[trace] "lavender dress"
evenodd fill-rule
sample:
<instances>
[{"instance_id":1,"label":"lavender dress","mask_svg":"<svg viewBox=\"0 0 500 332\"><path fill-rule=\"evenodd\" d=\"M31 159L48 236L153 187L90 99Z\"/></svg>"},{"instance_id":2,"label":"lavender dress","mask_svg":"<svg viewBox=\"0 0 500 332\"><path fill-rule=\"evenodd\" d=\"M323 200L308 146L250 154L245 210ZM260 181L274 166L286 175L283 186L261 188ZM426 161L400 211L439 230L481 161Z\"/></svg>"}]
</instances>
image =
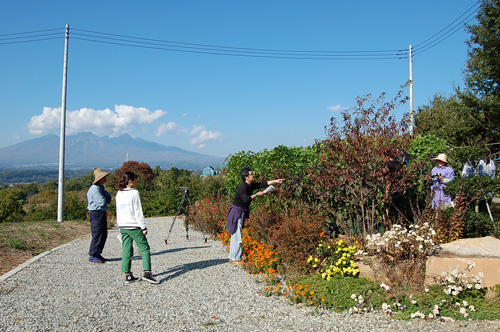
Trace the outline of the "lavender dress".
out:
<instances>
[{"instance_id":1,"label":"lavender dress","mask_svg":"<svg viewBox=\"0 0 500 332\"><path fill-rule=\"evenodd\" d=\"M432 208L434 209L438 207L444 203L448 203L452 201L451 195L443 193L443 188L447 186L444 184L454 179L455 174L453 169L448 166L441 167L437 166L432 169L431 174L433 177L433 183L431 189L432 197ZM438 174L442 175L444 179L444 183L441 183L435 175L439 175Z\"/></svg>"}]
</instances>

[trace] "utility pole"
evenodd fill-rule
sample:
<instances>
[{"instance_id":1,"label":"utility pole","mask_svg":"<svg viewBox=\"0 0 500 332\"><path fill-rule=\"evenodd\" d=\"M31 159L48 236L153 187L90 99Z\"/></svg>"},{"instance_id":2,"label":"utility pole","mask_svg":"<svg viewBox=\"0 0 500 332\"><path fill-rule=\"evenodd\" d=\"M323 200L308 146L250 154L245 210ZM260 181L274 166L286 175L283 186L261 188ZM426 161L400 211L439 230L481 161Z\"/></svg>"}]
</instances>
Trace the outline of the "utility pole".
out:
<instances>
[{"instance_id":1,"label":"utility pole","mask_svg":"<svg viewBox=\"0 0 500 332\"><path fill-rule=\"evenodd\" d=\"M412 46L410 43L409 48L409 74L410 94L410 133L412 137L414 133L414 128L415 124L414 120L413 99L413 69L412 50Z\"/></svg>"},{"instance_id":2,"label":"utility pole","mask_svg":"<svg viewBox=\"0 0 500 332\"><path fill-rule=\"evenodd\" d=\"M66 106L67 84L67 74L68 54L69 32L69 25L66 25L64 58L63 77L62 95L61 118L60 143L59 162L59 170L58 193L58 202L57 221L62 222L64 218L64 175L65 153L65 137L66 115Z\"/></svg>"}]
</instances>

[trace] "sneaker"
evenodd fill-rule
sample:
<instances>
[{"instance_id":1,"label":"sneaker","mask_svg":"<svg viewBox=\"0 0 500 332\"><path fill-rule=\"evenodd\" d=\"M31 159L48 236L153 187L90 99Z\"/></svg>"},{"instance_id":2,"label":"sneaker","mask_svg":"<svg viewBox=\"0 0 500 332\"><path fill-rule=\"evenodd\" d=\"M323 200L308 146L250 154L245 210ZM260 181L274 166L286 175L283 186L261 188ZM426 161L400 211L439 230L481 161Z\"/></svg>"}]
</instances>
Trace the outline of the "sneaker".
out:
<instances>
[{"instance_id":1,"label":"sneaker","mask_svg":"<svg viewBox=\"0 0 500 332\"><path fill-rule=\"evenodd\" d=\"M145 272L143 278L142 276L142 280L148 281L149 282L153 284L159 284L159 281L154 278L151 272Z\"/></svg>"},{"instance_id":2,"label":"sneaker","mask_svg":"<svg viewBox=\"0 0 500 332\"><path fill-rule=\"evenodd\" d=\"M140 278L133 276L133 274L129 273L131 274L126 274L125 277L125 281L126 283L130 283L140 280Z\"/></svg>"},{"instance_id":3,"label":"sneaker","mask_svg":"<svg viewBox=\"0 0 500 332\"><path fill-rule=\"evenodd\" d=\"M89 258L89 262L93 263L97 263L101 264L105 262L104 261L100 259L99 258L94 256L90 256Z\"/></svg>"}]
</instances>

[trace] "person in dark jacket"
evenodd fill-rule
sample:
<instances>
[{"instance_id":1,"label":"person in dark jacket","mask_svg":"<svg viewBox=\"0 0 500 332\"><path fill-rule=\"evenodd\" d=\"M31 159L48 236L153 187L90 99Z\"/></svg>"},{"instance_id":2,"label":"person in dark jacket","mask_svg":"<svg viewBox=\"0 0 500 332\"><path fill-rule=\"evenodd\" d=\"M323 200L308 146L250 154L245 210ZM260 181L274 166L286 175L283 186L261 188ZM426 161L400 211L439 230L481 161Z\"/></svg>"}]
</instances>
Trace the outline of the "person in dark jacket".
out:
<instances>
[{"instance_id":1,"label":"person in dark jacket","mask_svg":"<svg viewBox=\"0 0 500 332\"><path fill-rule=\"evenodd\" d=\"M244 227L244 221L249 215L249 211L250 203L258 197L266 194L269 192L261 191L253 194L254 191L260 188L264 188L270 185L279 183L280 185L285 179L278 179L270 181L259 182L255 182L255 178L253 172L250 168L246 167L241 170L241 177L243 182L237 189L233 203L228 213L228 221L227 225L228 233L231 234L229 257L230 262L237 264L241 261L242 247L242 239L241 232Z\"/></svg>"}]
</instances>

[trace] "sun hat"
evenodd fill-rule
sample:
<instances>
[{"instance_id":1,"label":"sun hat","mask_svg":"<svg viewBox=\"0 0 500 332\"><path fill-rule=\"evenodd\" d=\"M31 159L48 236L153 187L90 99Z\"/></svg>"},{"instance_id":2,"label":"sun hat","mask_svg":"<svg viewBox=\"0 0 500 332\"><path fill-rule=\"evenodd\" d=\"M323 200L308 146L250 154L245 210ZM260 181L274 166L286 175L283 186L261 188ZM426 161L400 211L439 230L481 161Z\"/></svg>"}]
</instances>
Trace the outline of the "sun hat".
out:
<instances>
[{"instance_id":1,"label":"sun hat","mask_svg":"<svg viewBox=\"0 0 500 332\"><path fill-rule=\"evenodd\" d=\"M431 159L432 162L443 161L441 162L448 163L447 156L446 154L440 154L435 158Z\"/></svg>"},{"instance_id":2,"label":"sun hat","mask_svg":"<svg viewBox=\"0 0 500 332\"><path fill-rule=\"evenodd\" d=\"M95 178L93 184L95 184L100 180L105 177L111 174L111 172L106 172L104 171L100 168L96 168L93 173Z\"/></svg>"}]
</instances>

